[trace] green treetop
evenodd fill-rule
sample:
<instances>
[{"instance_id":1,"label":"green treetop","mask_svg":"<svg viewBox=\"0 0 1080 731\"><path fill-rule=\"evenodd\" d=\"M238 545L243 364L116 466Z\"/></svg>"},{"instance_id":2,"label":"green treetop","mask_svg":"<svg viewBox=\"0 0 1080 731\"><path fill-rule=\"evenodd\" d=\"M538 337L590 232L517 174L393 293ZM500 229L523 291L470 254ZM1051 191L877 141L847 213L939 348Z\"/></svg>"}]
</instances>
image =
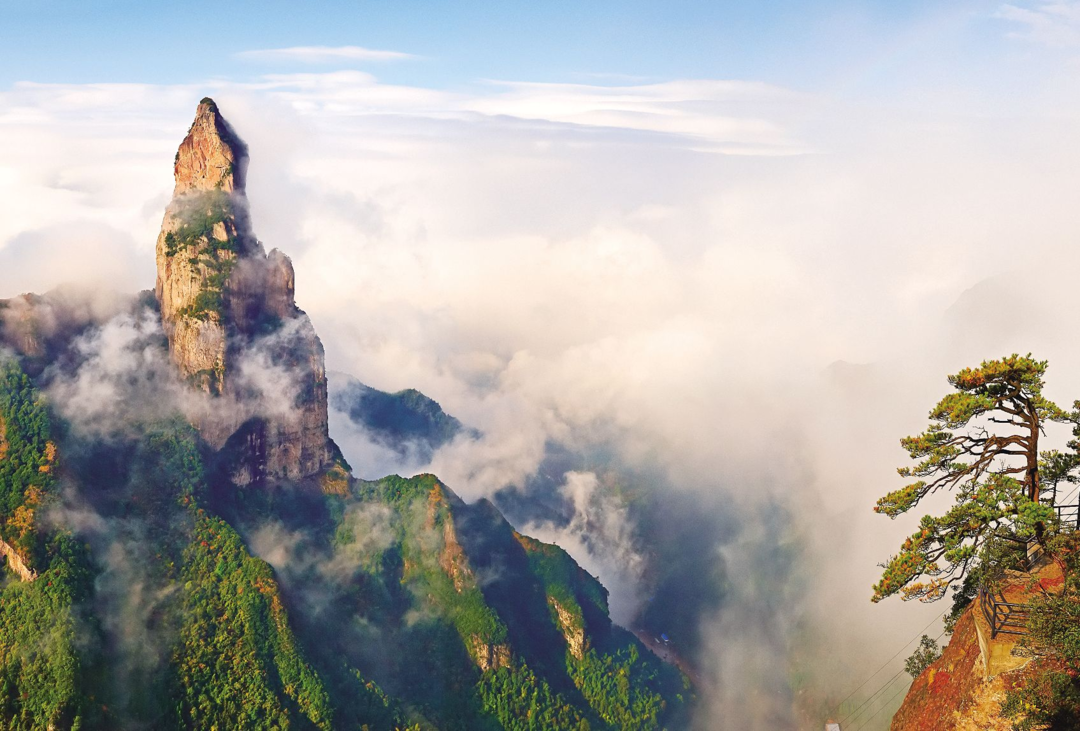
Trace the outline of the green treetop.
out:
<instances>
[{"instance_id":1,"label":"green treetop","mask_svg":"<svg viewBox=\"0 0 1080 731\"><path fill-rule=\"evenodd\" d=\"M956 492L955 505L942 516L923 516L917 531L903 542L900 552L883 565L882 579L874 587L873 602L900 592L904 599L936 600L944 596L948 587L963 578L988 540L1004 533L1017 537L1041 536L1044 524L1054 516L1052 506L1041 504L1041 471L1050 466L1055 485L1076 465L1075 456L1051 452L1039 453L1039 438L1048 422L1072 422L1076 418L1042 396L1047 362L1017 355L982 363L978 368L967 368L947 379L956 391L945 396L930 412L930 425L923 433L900 440L917 465L899 468L898 473L915 481L878 499L875 511L894 518L912 509L927 496L942 489Z\"/></svg>"}]
</instances>

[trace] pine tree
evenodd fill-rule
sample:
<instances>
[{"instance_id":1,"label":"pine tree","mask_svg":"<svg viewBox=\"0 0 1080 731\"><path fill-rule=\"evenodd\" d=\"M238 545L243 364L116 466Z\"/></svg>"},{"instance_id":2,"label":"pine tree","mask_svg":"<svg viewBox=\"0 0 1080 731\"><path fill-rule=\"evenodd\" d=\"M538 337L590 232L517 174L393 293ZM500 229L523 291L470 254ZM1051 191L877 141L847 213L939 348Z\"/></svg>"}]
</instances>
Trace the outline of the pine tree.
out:
<instances>
[{"instance_id":1,"label":"pine tree","mask_svg":"<svg viewBox=\"0 0 1080 731\"><path fill-rule=\"evenodd\" d=\"M918 464L897 470L904 477L917 478L911 483L878 499L875 511L894 518L911 510L929 495L943 489L956 492L955 505L942 516L923 516L918 531L903 541L900 552L883 565L882 579L873 587L875 603L898 592L906 599L937 600L977 564L981 547L1003 535L1021 539L1042 536L1044 527L1054 516L1053 508L1042 501L1042 465L1053 465L1055 484L1075 463L1075 458L1051 451L1040 454L1038 442L1048 422L1076 422L1077 416L1066 412L1041 395L1048 362L1017 355L982 363L978 368L967 368L947 379L956 391L945 396L930 412L931 425L922 433L900 440L903 447Z\"/></svg>"}]
</instances>

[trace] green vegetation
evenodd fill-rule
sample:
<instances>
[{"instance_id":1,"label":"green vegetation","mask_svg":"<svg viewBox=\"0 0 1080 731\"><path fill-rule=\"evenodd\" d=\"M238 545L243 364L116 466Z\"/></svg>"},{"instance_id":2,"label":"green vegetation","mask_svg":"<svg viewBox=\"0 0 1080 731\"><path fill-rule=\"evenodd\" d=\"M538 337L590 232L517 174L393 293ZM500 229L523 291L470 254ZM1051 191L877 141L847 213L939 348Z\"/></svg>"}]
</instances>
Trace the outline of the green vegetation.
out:
<instances>
[{"instance_id":1,"label":"green vegetation","mask_svg":"<svg viewBox=\"0 0 1080 731\"><path fill-rule=\"evenodd\" d=\"M0 592L0 726L14 730L49 728L76 729L82 726L89 703L85 690L85 661L80 652L85 647L87 626L80 626L74 607L88 597L92 581L84 550L65 532L42 533L37 527L34 515L54 489L55 448L49 416L35 389L14 360L0 361L0 514L3 518L3 534L26 562L40 571L34 581L21 581L9 576Z\"/></svg>"},{"instance_id":2,"label":"green vegetation","mask_svg":"<svg viewBox=\"0 0 1080 731\"><path fill-rule=\"evenodd\" d=\"M454 532L453 518L447 489L433 475L424 475L410 480L394 476L383 479L368 488L369 494L381 496L406 519L393 521L404 564L410 567L400 581L412 587L416 594L429 597L444 616L456 629L467 648L476 643L492 646L504 644L507 638L506 626L486 603L483 593L463 563L464 557L446 545L446 538ZM447 572L452 564L459 577L457 583Z\"/></svg>"},{"instance_id":3,"label":"green vegetation","mask_svg":"<svg viewBox=\"0 0 1080 731\"><path fill-rule=\"evenodd\" d=\"M569 731L590 731L593 727L580 712L559 695L553 694L548 684L539 678L526 666L518 668L502 668L485 673L478 684L478 690L484 706L498 720L499 726L507 731L546 731L550 729L565 729Z\"/></svg>"},{"instance_id":4,"label":"green vegetation","mask_svg":"<svg viewBox=\"0 0 1080 731\"><path fill-rule=\"evenodd\" d=\"M331 728L332 709L326 689L304 658L294 637L270 567L249 554L236 531L198 506L206 496L206 473L194 429L178 420L150 426L126 452L126 465L111 477L129 486L116 495L109 512L143 523L154 542L146 546L150 581L166 595L180 587L178 639L164 686L136 677L137 706L152 708L155 727L252 729ZM23 525L20 542L39 546L41 574L33 581L8 580L0 595L0 727L14 729L54 729L103 728L117 722L116 714L91 699L95 692L108 692L101 680L86 682L92 665L81 654L94 643L94 620L85 617L93 591L95 571L83 547L65 533L40 534L26 515L52 487L56 454L46 410L31 384L12 360L0 372L0 410L4 426L4 452L0 461L6 526ZM161 619L168 623L173 613L167 610ZM161 711L172 705L175 714Z\"/></svg>"},{"instance_id":5,"label":"green vegetation","mask_svg":"<svg viewBox=\"0 0 1080 731\"><path fill-rule=\"evenodd\" d=\"M222 520L199 512L193 541L185 553L184 580L184 624L175 660L180 692L179 711L183 728L271 729L306 728L329 729L332 713L328 695L321 680L301 656L269 565L249 555L238 534Z\"/></svg>"},{"instance_id":6,"label":"green vegetation","mask_svg":"<svg viewBox=\"0 0 1080 731\"><path fill-rule=\"evenodd\" d=\"M86 627L80 625L73 607L86 598L93 583L82 550L65 534L58 534L48 543L49 565L34 582L10 581L0 594L0 725L13 731L48 728L65 729L81 729L90 702L85 689L85 660L80 656L81 646L86 645Z\"/></svg>"},{"instance_id":7,"label":"green vegetation","mask_svg":"<svg viewBox=\"0 0 1080 731\"><path fill-rule=\"evenodd\" d=\"M917 678L928 667L941 656L941 650L935 640L926 635L923 635L916 650L905 661L905 672L913 678Z\"/></svg>"},{"instance_id":8,"label":"green vegetation","mask_svg":"<svg viewBox=\"0 0 1080 731\"><path fill-rule=\"evenodd\" d=\"M352 378L345 386L331 395L332 405L348 414L353 421L364 426L374 437L390 447L404 449L403 443L429 452L449 442L464 429L461 422L444 411L438 403L413 388L391 394L368 387Z\"/></svg>"},{"instance_id":9,"label":"green vegetation","mask_svg":"<svg viewBox=\"0 0 1080 731\"><path fill-rule=\"evenodd\" d=\"M364 597L359 603L365 616L384 629L378 635L390 654L405 657L396 675L379 679L380 685L395 688L403 702L439 729L653 729L685 727L690 694L683 675L648 653L631 634L610 626L606 590L561 549L517 534L484 504L466 505L430 474L413 478L389 477L373 482L355 482L351 498L338 498L336 544L345 546L355 539L355 530L347 515L359 505L387 509L388 523L383 527L393 538L356 561ZM590 648L579 661L563 640L553 599L572 617L568 631L578 631ZM422 617L388 640L385 629L396 625L395 617ZM493 668L481 673L473 656L479 640L484 662L503 652ZM380 530L369 522L364 527L369 534ZM488 565L497 567L495 577L488 577Z\"/></svg>"},{"instance_id":10,"label":"green vegetation","mask_svg":"<svg viewBox=\"0 0 1080 731\"><path fill-rule=\"evenodd\" d=\"M635 638L624 631L620 630L598 648L589 649L579 661L567 655L567 665L574 682L590 705L612 728L652 730L666 728L673 718L680 718L685 712L685 705L689 691L689 682L673 669L665 666L650 654L644 654Z\"/></svg>"},{"instance_id":11,"label":"green vegetation","mask_svg":"<svg viewBox=\"0 0 1080 731\"><path fill-rule=\"evenodd\" d=\"M585 571L560 547L523 536L516 536L526 551L531 570L540 580L548 597L557 601L575 620L575 628L585 629L585 612L583 605L595 614L606 618L608 612L607 591L597 580Z\"/></svg>"},{"instance_id":12,"label":"green vegetation","mask_svg":"<svg viewBox=\"0 0 1080 731\"><path fill-rule=\"evenodd\" d=\"M914 482L879 499L874 510L894 518L914 508L927 496L939 490L955 490L956 504L944 516L923 516L918 531L905 540L899 553L888 560L880 582L874 586L873 602L900 592L905 599L938 600L980 562L980 550L1006 536L1017 539L1043 535L1046 525L1053 520L1054 509L1042 501L1040 463L1056 459L1057 452L1040 455L1038 439L1049 422L1067 422L1074 418L1041 395L1047 363L1016 355L982 363L978 368L966 369L948 378L956 392L946 395L930 413L931 424L924 433L900 440L917 465L898 469L901 476L917 478ZM1004 434L993 433L991 428L1001 423L1009 428Z\"/></svg>"},{"instance_id":13,"label":"green vegetation","mask_svg":"<svg viewBox=\"0 0 1080 731\"><path fill-rule=\"evenodd\" d=\"M48 412L40 400L31 382L15 360L0 357L0 519L0 536L17 550L26 563L32 567L42 560L42 556L35 525L35 513L50 496L55 488L54 472L57 450L51 439L51 424Z\"/></svg>"},{"instance_id":14,"label":"green vegetation","mask_svg":"<svg viewBox=\"0 0 1080 731\"><path fill-rule=\"evenodd\" d=\"M217 239L213 232L216 226L228 220L233 216L232 203L229 194L223 191L216 190L190 194L182 200L183 207L176 213L178 225L175 231L167 233L165 237L166 254L171 257L183 252L204 248L208 254L215 255L223 251L233 251L233 243L228 239Z\"/></svg>"},{"instance_id":15,"label":"green vegetation","mask_svg":"<svg viewBox=\"0 0 1080 731\"><path fill-rule=\"evenodd\" d=\"M388 476L376 481L358 481L355 486L355 494L361 501L385 503L395 510L403 519L411 511L426 504L434 490L443 490L438 478L429 473L411 478L405 478L395 475ZM405 526L402 524L399 528L402 532ZM404 537L404 532L398 534Z\"/></svg>"},{"instance_id":16,"label":"green vegetation","mask_svg":"<svg viewBox=\"0 0 1080 731\"><path fill-rule=\"evenodd\" d=\"M1039 729L1074 729L1080 714L1080 533L1058 534L1048 542L1048 549L1061 563L1066 573L1061 593L1042 592L1031 601L1025 643L1038 654L1025 672L1022 683L1008 691L1001 711L1004 716L1014 718L1014 728L1020 731Z\"/></svg>"},{"instance_id":17,"label":"green vegetation","mask_svg":"<svg viewBox=\"0 0 1080 731\"><path fill-rule=\"evenodd\" d=\"M164 729L394 729L402 731L517 731L681 728L686 689L681 675L644 651L635 638L609 624L606 591L562 550L515 534L490 505L467 505L431 475L358 483L339 465L320 482L326 492L297 491L259 498L240 492L230 522L210 509L224 485L196 431L180 418L140 425L116 444L65 433L58 443L72 454L64 462L116 540L141 545L140 590L158 597L147 628L163 641L161 654L135 657L117 643L115 618L103 616L96 586L107 559L63 532L42 533L29 515L56 489L57 449L48 411L14 361L0 370L0 480L4 534L29 551L41 576L29 583L10 578L0 590L0 728L104 729L131 725ZM304 603L290 610L273 568L250 552L240 531L246 516L257 524L288 519L304 536L317 568L290 575L289 594ZM577 660L561 638L557 601L589 649ZM317 610L307 604L307 592L323 598Z\"/></svg>"},{"instance_id":18,"label":"green vegetation","mask_svg":"<svg viewBox=\"0 0 1080 731\"><path fill-rule=\"evenodd\" d=\"M192 268L204 268L202 285L194 301L177 313L181 316L201 320L222 317L225 286L236 264L238 241L231 235L227 223L234 215L232 200L226 191L214 190L190 195L183 200L183 208L177 212L178 225L176 230L165 235L165 252L170 258L186 253ZM226 238L218 238L215 228L225 223Z\"/></svg>"}]
</instances>

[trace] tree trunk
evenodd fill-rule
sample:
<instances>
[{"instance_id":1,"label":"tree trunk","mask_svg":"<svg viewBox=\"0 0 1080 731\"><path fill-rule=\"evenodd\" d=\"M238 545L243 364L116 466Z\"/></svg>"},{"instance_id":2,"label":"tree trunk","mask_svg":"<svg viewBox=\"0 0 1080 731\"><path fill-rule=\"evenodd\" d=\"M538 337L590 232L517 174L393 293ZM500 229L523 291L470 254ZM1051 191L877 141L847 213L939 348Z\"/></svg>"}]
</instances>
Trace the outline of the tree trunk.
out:
<instances>
[{"instance_id":1,"label":"tree trunk","mask_svg":"<svg viewBox=\"0 0 1080 731\"><path fill-rule=\"evenodd\" d=\"M1029 447L1027 457L1027 470L1028 496L1034 503L1038 503L1040 499L1040 478L1038 464L1039 453L1038 446L1038 441L1040 430L1039 417L1034 405L1027 402L1028 419L1030 427ZM1035 524L1036 539L1042 544L1045 525L1041 521Z\"/></svg>"}]
</instances>

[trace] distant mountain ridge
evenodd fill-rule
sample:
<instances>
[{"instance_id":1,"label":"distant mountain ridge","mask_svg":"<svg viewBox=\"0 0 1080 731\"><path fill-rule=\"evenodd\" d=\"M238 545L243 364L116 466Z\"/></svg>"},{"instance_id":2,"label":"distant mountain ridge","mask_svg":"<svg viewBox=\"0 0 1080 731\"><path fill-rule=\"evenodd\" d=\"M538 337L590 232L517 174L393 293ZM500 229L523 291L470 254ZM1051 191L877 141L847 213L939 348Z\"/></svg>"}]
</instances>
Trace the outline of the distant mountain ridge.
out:
<instances>
[{"instance_id":1,"label":"distant mountain ridge","mask_svg":"<svg viewBox=\"0 0 1080 731\"><path fill-rule=\"evenodd\" d=\"M474 437L480 436L476 430L466 429L458 419L446 413L439 403L414 388L391 393L375 389L346 374L330 372L330 407L346 414L354 424L365 430L377 442L403 454L410 445L418 446L422 457L429 461L434 451L448 443L461 433Z\"/></svg>"}]
</instances>

